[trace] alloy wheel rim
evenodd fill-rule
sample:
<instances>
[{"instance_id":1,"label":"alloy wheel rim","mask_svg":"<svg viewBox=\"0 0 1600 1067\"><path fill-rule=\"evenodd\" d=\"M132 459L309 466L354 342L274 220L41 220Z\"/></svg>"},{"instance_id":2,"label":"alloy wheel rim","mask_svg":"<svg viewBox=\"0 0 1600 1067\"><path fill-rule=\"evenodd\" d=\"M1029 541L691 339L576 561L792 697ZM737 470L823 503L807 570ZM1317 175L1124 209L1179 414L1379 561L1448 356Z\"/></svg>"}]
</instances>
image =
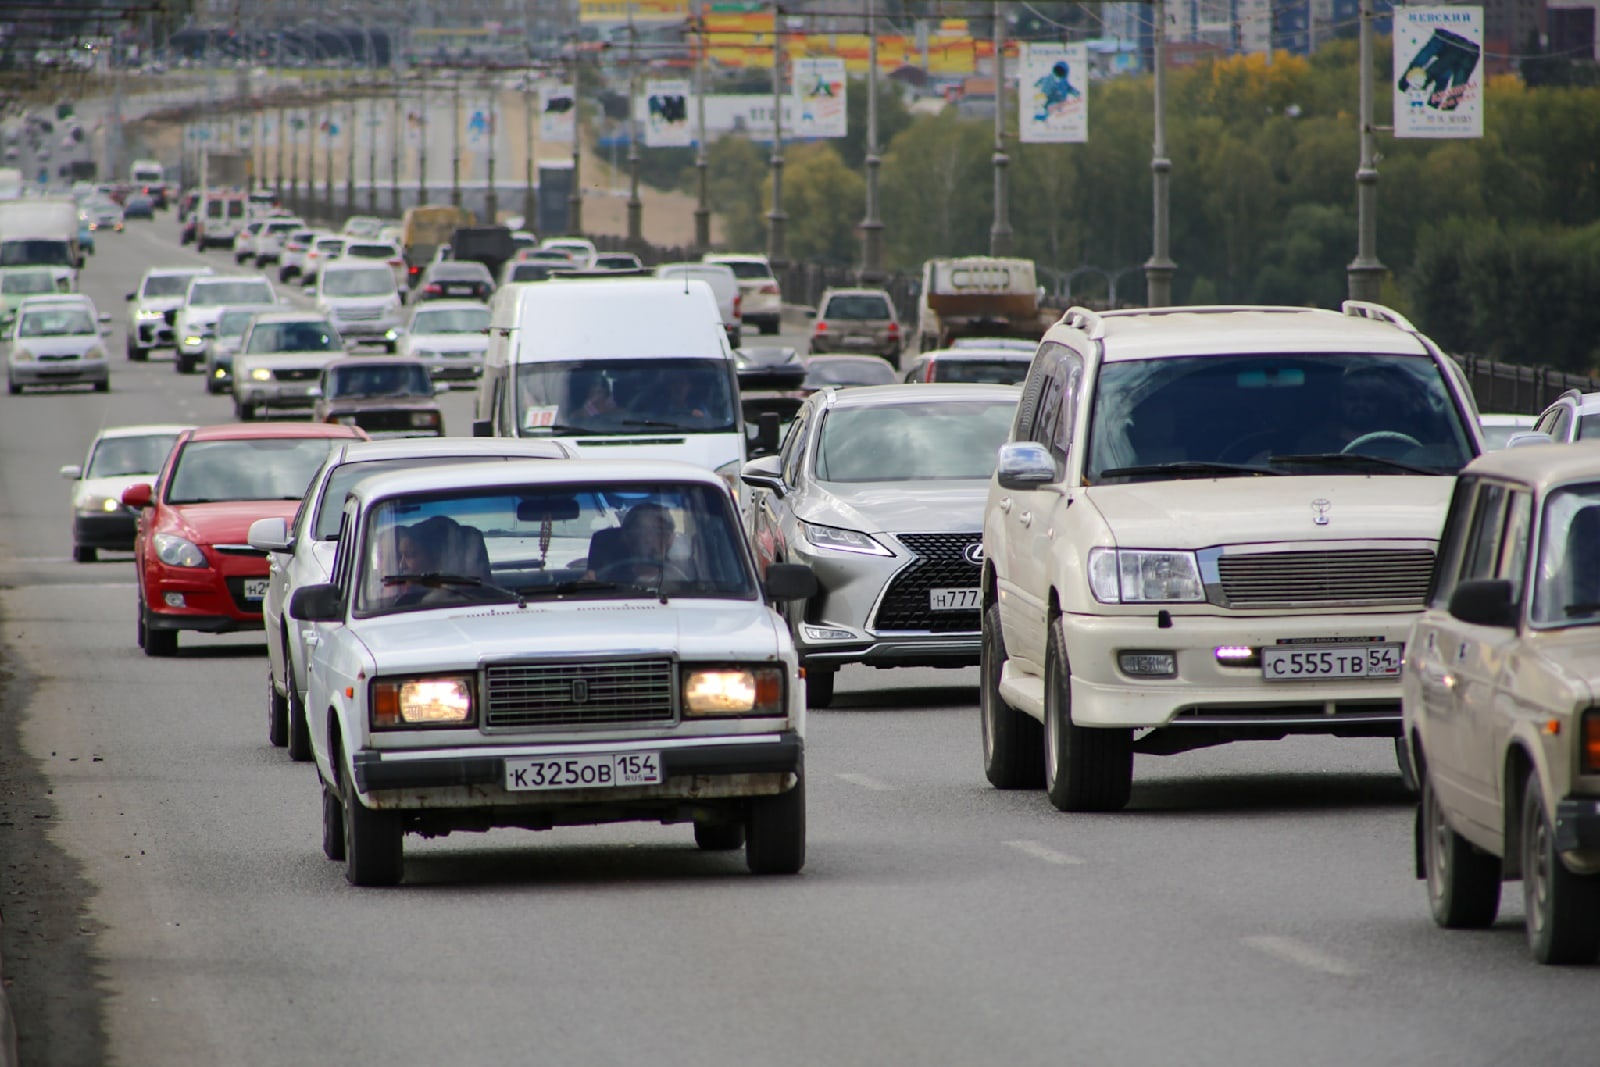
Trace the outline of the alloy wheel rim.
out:
<instances>
[{"instance_id":1,"label":"alloy wheel rim","mask_svg":"<svg viewBox=\"0 0 1600 1067\"><path fill-rule=\"evenodd\" d=\"M1429 846L1431 850L1433 862L1429 864L1428 876L1430 889L1435 899L1442 898L1446 878L1444 869L1448 861L1448 827L1439 811L1437 798L1430 786L1428 790L1427 818L1429 825Z\"/></svg>"},{"instance_id":2,"label":"alloy wheel rim","mask_svg":"<svg viewBox=\"0 0 1600 1067\"><path fill-rule=\"evenodd\" d=\"M1530 812L1530 826L1525 829L1525 837L1528 842L1528 852L1524 862L1525 908L1530 929L1542 933L1545 923L1551 877L1549 866L1551 851L1548 847L1547 830L1544 819L1536 812Z\"/></svg>"}]
</instances>

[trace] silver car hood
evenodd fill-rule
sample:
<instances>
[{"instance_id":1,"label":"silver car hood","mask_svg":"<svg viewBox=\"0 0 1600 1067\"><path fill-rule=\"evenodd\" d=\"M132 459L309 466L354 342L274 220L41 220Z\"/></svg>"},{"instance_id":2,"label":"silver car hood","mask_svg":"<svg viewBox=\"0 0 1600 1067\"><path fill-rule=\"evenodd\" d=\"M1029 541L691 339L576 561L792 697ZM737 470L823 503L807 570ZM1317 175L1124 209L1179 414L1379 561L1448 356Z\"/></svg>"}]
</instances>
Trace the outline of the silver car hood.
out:
<instances>
[{"instance_id":1,"label":"silver car hood","mask_svg":"<svg viewBox=\"0 0 1600 1067\"><path fill-rule=\"evenodd\" d=\"M818 483L797 510L797 516L804 521L873 533L968 533L981 531L989 481L959 480L930 480L863 483Z\"/></svg>"}]
</instances>

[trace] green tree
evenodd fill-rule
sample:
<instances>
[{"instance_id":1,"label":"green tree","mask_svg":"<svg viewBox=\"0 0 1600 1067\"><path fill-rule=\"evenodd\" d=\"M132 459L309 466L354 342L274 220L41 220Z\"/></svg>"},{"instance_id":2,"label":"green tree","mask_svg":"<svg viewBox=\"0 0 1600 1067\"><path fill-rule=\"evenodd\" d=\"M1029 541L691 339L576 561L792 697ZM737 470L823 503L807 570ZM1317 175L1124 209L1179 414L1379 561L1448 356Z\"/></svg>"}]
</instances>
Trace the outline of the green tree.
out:
<instances>
[{"instance_id":1,"label":"green tree","mask_svg":"<svg viewBox=\"0 0 1600 1067\"><path fill-rule=\"evenodd\" d=\"M864 196L864 179L859 173L848 168L830 142L822 141L794 146L785 153L784 208L788 216L786 235L788 252L796 259L835 265L848 265L859 259L856 226L863 214ZM770 203L770 180L766 195Z\"/></svg>"},{"instance_id":2,"label":"green tree","mask_svg":"<svg viewBox=\"0 0 1600 1067\"><path fill-rule=\"evenodd\" d=\"M962 119L951 110L915 122L893 139L886 152L880 178L888 262L903 270L916 270L924 260L938 256L975 254L987 251L992 207L992 192L985 192L992 138L982 122Z\"/></svg>"},{"instance_id":3,"label":"green tree","mask_svg":"<svg viewBox=\"0 0 1600 1067\"><path fill-rule=\"evenodd\" d=\"M712 208L723 218L723 237L729 249L754 252L765 247L765 225L762 189L768 170L767 158L763 150L744 137L728 135L708 144L707 195Z\"/></svg>"},{"instance_id":4,"label":"green tree","mask_svg":"<svg viewBox=\"0 0 1600 1067\"><path fill-rule=\"evenodd\" d=\"M848 168L857 169L864 167L868 99L870 95L866 79L860 78L849 81L846 97L847 125L848 135L836 142L838 152ZM912 116L897 85L881 75L878 84L878 142L881 156L883 149L902 130L911 124Z\"/></svg>"}]
</instances>

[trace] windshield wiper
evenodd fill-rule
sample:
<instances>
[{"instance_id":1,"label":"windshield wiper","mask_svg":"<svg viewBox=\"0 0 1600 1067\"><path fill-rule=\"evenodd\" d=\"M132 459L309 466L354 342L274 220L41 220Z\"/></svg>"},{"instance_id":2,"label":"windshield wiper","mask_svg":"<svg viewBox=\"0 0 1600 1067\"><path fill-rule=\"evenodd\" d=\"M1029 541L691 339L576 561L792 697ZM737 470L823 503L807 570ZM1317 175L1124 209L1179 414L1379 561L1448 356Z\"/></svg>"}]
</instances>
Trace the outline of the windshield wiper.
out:
<instances>
[{"instance_id":1,"label":"windshield wiper","mask_svg":"<svg viewBox=\"0 0 1600 1067\"><path fill-rule=\"evenodd\" d=\"M384 585L402 584L411 582L432 587L454 587L458 586L479 589L498 594L517 601L520 607L526 607L526 602L523 594L505 587L472 576L431 572L420 574L403 574L385 575L382 580Z\"/></svg>"},{"instance_id":2,"label":"windshield wiper","mask_svg":"<svg viewBox=\"0 0 1600 1067\"><path fill-rule=\"evenodd\" d=\"M1303 464L1314 465L1323 464L1333 466L1374 465L1408 473L1438 475L1439 471L1396 460L1357 453L1327 453L1273 455L1268 458L1269 463Z\"/></svg>"},{"instance_id":3,"label":"windshield wiper","mask_svg":"<svg viewBox=\"0 0 1600 1067\"><path fill-rule=\"evenodd\" d=\"M675 423L651 419L640 419L635 418L622 420L622 425L627 426L657 428L673 430L680 430L684 428Z\"/></svg>"},{"instance_id":4,"label":"windshield wiper","mask_svg":"<svg viewBox=\"0 0 1600 1067\"><path fill-rule=\"evenodd\" d=\"M1164 463L1148 464L1110 468L1099 472L1098 478L1171 474L1178 477L1281 475L1281 471L1248 465L1209 461L1175 461Z\"/></svg>"},{"instance_id":5,"label":"windshield wiper","mask_svg":"<svg viewBox=\"0 0 1600 1067\"><path fill-rule=\"evenodd\" d=\"M563 595L577 592L610 591L619 588L619 583L594 579L577 579L549 586L536 586L528 591L529 595Z\"/></svg>"},{"instance_id":6,"label":"windshield wiper","mask_svg":"<svg viewBox=\"0 0 1600 1067\"><path fill-rule=\"evenodd\" d=\"M552 434L583 435L593 434L601 432L589 427L564 423L556 423L544 426L525 427L525 430L547 430Z\"/></svg>"}]
</instances>

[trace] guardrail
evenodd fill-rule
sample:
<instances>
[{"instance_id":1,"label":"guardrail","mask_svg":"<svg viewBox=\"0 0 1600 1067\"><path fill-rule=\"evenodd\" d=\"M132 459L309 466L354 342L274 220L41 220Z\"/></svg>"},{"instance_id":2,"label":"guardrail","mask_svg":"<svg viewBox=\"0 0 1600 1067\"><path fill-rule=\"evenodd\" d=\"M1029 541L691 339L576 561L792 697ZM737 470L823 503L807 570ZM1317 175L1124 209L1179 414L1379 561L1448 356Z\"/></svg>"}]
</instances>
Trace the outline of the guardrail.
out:
<instances>
[{"instance_id":1,"label":"guardrail","mask_svg":"<svg viewBox=\"0 0 1600 1067\"><path fill-rule=\"evenodd\" d=\"M1575 388L1584 393L1600 391L1600 381L1593 377L1567 373L1552 368L1498 362L1467 354L1456 357L1467 377L1481 410L1487 413L1522 414L1538 414L1564 392Z\"/></svg>"}]
</instances>

